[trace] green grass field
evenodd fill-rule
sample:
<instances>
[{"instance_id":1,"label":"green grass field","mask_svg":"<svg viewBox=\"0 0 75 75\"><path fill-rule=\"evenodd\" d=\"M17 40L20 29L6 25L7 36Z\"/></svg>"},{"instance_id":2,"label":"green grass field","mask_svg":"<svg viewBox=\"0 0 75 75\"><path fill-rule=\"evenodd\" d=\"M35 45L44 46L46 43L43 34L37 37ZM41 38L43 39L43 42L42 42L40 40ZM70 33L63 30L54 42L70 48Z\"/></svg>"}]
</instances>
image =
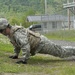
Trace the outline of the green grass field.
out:
<instances>
[{"instance_id":1,"label":"green grass field","mask_svg":"<svg viewBox=\"0 0 75 75\"><path fill-rule=\"evenodd\" d=\"M75 41L75 30L69 30L71 31L67 30L62 31L64 30L61 31L51 32L47 34L44 35L46 36L50 39L63 40L71 41Z\"/></svg>"},{"instance_id":2,"label":"green grass field","mask_svg":"<svg viewBox=\"0 0 75 75\"><path fill-rule=\"evenodd\" d=\"M61 59L57 57L55 57L48 55L38 54L32 57L28 60L28 64L24 65L25 64L18 64L14 63L18 60L8 58L9 56L13 54L13 46L12 46L7 38L1 35L0 36L0 75L3 73L17 73L15 74L20 73L25 73L29 75L74 75L75 73L75 61L73 60L69 60ZM75 38L75 31L64 31L66 32L61 31L59 32L55 32L47 34L45 35L49 38L51 39L55 39L59 40L57 39L64 40L75 41L74 36ZM21 58L21 55L23 54L20 54L19 58Z\"/></svg>"}]
</instances>

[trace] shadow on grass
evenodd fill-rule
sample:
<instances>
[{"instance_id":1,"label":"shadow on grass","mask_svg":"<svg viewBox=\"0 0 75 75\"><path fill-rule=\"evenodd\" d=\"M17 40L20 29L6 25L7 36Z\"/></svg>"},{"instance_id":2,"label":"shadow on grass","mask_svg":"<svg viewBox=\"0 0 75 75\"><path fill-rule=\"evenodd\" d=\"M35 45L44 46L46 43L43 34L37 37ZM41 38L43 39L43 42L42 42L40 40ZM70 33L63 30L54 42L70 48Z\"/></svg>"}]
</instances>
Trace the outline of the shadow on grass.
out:
<instances>
[{"instance_id":1,"label":"shadow on grass","mask_svg":"<svg viewBox=\"0 0 75 75\"><path fill-rule=\"evenodd\" d=\"M38 65L36 64L40 65L51 64L60 63L69 62L73 62L74 61L75 63L75 57L65 58L60 58L48 55L49 56L43 55L34 55L36 56L31 56L29 60L28 59L28 64L33 65ZM7 58L3 60L6 62L6 61L9 62L7 61L12 62L14 63L22 58L21 56L19 59L11 59L9 58L9 54L5 55L5 57L1 56L4 58Z\"/></svg>"},{"instance_id":2,"label":"shadow on grass","mask_svg":"<svg viewBox=\"0 0 75 75\"><path fill-rule=\"evenodd\" d=\"M51 58L47 57L49 58L45 57L41 58L42 57L37 56L39 57L34 56L36 57L31 57L28 61L29 64L36 64L34 65L39 64L44 65L45 64L49 64L60 63L69 62L73 62L74 61L75 63L75 59L73 58L59 58L53 57L55 58Z\"/></svg>"}]
</instances>

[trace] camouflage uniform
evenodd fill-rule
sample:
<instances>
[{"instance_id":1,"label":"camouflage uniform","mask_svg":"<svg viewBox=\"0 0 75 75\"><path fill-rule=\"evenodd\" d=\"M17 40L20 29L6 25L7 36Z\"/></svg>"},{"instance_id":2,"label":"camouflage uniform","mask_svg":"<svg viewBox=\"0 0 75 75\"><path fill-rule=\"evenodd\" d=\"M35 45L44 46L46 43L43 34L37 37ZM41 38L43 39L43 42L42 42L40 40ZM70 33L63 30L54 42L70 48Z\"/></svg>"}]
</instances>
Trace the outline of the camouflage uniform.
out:
<instances>
[{"instance_id":1,"label":"camouflage uniform","mask_svg":"<svg viewBox=\"0 0 75 75\"><path fill-rule=\"evenodd\" d=\"M17 56L19 55L21 49L23 53L23 56L24 60L28 59L30 55L31 53L31 55L35 55L37 53L49 54L55 56L63 58L64 57L68 57L74 55L75 55L75 48L71 48L63 47L60 46L55 44L45 37L45 36L37 34L29 30L22 27L19 27L15 26L11 28L11 34L12 35L8 36L15 48L14 51Z\"/></svg>"},{"instance_id":2,"label":"camouflage uniform","mask_svg":"<svg viewBox=\"0 0 75 75\"><path fill-rule=\"evenodd\" d=\"M44 54L48 54L58 57L62 58L71 56L75 55L75 47L70 47L57 45L45 37L46 36L41 35L40 38L41 36L41 40L38 47L37 48L36 52L43 53Z\"/></svg>"}]
</instances>

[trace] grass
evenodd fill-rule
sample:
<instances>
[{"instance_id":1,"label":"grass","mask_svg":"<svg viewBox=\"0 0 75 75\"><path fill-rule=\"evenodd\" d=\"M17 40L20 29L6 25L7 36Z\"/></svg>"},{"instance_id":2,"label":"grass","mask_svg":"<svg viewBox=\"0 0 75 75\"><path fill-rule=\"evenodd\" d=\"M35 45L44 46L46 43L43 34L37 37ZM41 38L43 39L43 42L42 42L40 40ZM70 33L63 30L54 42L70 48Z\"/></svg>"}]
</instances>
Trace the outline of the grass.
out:
<instances>
[{"instance_id":1,"label":"grass","mask_svg":"<svg viewBox=\"0 0 75 75\"><path fill-rule=\"evenodd\" d=\"M75 30L69 30L71 31L67 30L62 31L64 30L61 31L51 32L47 34L44 35L46 36L50 39L63 40L71 41L75 41Z\"/></svg>"},{"instance_id":2,"label":"grass","mask_svg":"<svg viewBox=\"0 0 75 75\"><path fill-rule=\"evenodd\" d=\"M69 58L69 60L61 59L57 57L55 57L48 55L38 54L32 57L28 60L28 64L24 65L25 64L19 64L21 65L14 63L18 60L8 58L10 54L11 56L13 53L13 47L9 42L9 40L5 37L1 35L0 34L0 39L4 39L2 40L0 40L0 74L3 73L17 73L15 74L20 73L25 73L31 75L74 75L75 73L75 62L74 60L70 60ZM75 31L61 31L59 32L55 32L47 34L45 35L49 38L51 39L55 39L59 40L58 39L62 40L66 40L66 39L70 41L75 41L74 36L75 38Z\"/></svg>"}]
</instances>

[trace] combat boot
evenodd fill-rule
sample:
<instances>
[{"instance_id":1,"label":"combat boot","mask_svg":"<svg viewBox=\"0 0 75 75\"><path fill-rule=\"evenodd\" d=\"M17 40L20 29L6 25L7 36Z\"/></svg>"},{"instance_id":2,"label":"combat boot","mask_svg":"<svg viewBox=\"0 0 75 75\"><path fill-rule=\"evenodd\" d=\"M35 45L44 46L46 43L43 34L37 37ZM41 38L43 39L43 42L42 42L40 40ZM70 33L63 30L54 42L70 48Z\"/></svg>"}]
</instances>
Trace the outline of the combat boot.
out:
<instances>
[{"instance_id":1,"label":"combat boot","mask_svg":"<svg viewBox=\"0 0 75 75\"><path fill-rule=\"evenodd\" d=\"M16 59L18 59L18 56L14 55L15 56L9 56L9 58Z\"/></svg>"}]
</instances>

